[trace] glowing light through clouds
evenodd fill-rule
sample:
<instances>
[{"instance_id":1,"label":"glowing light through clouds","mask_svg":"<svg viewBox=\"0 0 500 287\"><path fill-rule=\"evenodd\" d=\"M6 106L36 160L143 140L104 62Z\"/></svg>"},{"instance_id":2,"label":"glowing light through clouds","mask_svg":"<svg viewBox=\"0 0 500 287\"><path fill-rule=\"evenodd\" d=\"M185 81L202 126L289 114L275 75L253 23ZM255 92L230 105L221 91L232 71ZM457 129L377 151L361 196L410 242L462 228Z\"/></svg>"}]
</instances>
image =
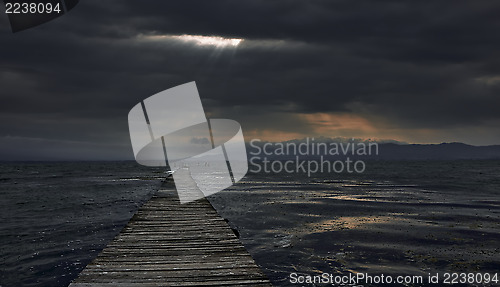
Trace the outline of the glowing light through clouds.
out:
<instances>
[{"instance_id":1,"label":"glowing light through clouds","mask_svg":"<svg viewBox=\"0 0 500 287\"><path fill-rule=\"evenodd\" d=\"M239 45L243 39L233 38L227 38L212 36L206 36L186 35L182 35L180 36L172 36L173 38L178 39L182 41L188 42L192 42L200 46L207 46L226 47L230 46L235 47Z\"/></svg>"},{"instance_id":2,"label":"glowing light through clouds","mask_svg":"<svg viewBox=\"0 0 500 287\"><path fill-rule=\"evenodd\" d=\"M244 40L237 38L226 38L218 36L212 36L190 35L141 35L140 38L147 40L153 41L166 40L176 40L188 43L192 43L198 46L210 46L219 48L232 47L236 47Z\"/></svg>"}]
</instances>

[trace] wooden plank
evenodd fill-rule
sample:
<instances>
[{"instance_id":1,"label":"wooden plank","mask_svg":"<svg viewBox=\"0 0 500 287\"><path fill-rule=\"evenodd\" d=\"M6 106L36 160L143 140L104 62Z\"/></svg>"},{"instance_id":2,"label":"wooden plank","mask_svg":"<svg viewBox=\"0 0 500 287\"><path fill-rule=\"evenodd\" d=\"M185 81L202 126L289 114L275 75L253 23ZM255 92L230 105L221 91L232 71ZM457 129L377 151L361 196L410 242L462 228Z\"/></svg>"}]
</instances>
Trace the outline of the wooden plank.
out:
<instances>
[{"instance_id":1,"label":"wooden plank","mask_svg":"<svg viewBox=\"0 0 500 287\"><path fill-rule=\"evenodd\" d=\"M160 190L148 202L144 204L115 238L79 275L69 286L74 287L126 287L187 286L273 286L254 261L225 221L217 213L208 201L204 199L185 204L179 204L172 179L167 179Z\"/></svg>"}]
</instances>

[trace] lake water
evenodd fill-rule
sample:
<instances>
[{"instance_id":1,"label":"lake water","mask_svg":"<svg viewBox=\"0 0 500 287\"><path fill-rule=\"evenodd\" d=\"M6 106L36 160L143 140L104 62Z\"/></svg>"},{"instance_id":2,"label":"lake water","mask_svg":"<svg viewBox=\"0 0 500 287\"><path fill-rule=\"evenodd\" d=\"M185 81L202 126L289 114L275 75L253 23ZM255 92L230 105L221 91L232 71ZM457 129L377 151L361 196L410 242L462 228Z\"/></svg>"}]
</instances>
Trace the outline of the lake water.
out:
<instances>
[{"instance_id":1,"label":"lake water","mask_svg":"<svg viewBox=\"0 0 500 287\"><path fill-rule=\"evenodd\" d=\"M276 286L302 286L290 284L290 274L308 275L360 273L394 275L423 275L450 272L499 272L500 265L500 161L427 161L392 162L370 161L364 174L315 174L310 177L303 174L250 174L228 190L213 195L208 198L218 211L240 234L240 238L255 259ZM165 174L163 170L142 167L132 162L89 163L5 163L0 165L0 212L2 220L0 226L0 238L2 245L0 252L0 286L66 286L123 227L141 204L148 200L159 187Z\"/></svg>"}]
</instances>

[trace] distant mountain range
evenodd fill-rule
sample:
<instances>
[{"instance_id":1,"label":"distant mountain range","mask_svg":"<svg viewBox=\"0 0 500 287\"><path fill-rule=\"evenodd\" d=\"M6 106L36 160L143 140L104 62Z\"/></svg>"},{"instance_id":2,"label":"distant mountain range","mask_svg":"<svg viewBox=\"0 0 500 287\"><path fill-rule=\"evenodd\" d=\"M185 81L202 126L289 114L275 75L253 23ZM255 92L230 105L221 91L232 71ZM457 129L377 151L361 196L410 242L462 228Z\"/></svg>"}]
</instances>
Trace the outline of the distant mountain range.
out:
<instances>
[{"instance_id":1,"label":"distant mountain range","mask_svg":"<svg viewBox=\"0 0 500 287\"><path fill-rule=\"evenodd\" d=\"M322 156L329 159L350 157L351 158L377 159L382 160L449 160L472 159L500 159L500 145L480 146L474 146L461 143L421 144L410 144L394 141L379 141L355 139L335 138L328 138L322 137L314 139L309 138L280 142L273 142L255 141L246 143L247 151L249 158L254 157L265 157L269 159L295 159L298 155L301 159L316 158Z\"/></svg>"},{"instance_id":2,"label":"distant mountain range","mask_svg":"<svg viewBox=\"0 0 500 287\"><path fill-rule=\"evenodd\" d=\"M396 160L447 160L470 159L500 159L500 145L482 146L474 146L461 143L422 144L399 144L388 143L379 145L379 159Z\"/></svg>"}]
</instances>

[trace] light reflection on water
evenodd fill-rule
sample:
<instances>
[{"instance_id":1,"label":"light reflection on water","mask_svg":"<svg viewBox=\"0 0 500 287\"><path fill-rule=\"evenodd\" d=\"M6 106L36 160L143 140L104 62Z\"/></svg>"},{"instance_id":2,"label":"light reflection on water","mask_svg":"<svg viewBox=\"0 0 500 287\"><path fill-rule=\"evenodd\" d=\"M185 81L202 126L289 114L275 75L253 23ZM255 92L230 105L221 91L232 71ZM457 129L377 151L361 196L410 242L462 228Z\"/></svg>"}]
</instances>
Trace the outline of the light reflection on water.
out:
<instances>
[{"instance_id":1,"label":"light reflection on water","mask_svg":"<svg viewBox=\"0 0 500 287\"><path fill-rule=\"evenodd\" d=\"M432 170L432 166L419 165L427 169L422 171L422 180L414 180L414 173L409 180L405 180L403 169L399 180L392 181L382 175L375 179L363 178L330 179L328 174L313 178L268 174L250 174L240 183L227 190L209 197L211 201L222 216L228 219L230 224L239 230L243 243L277 286L294 286L287 280L291 271L307 275L318 275L324 272L332 273L365 272L376 274L410 275L419 274L427 276L428 272L497 272L500 267L500 204L498 180L480 185L473 181L479 178L461 176L464 188L456 188L442 185L440 178L431 181L423 176ZM498 162L489 162L482 172L495 173L490 168L500 169ZM471 192L468 186L475 186L475 191ZM471 163L467 163L463 168L468 168Z\"/></svg>"},{"instance_id":2,"label":"light reflection on water","mask_svg":"<svg viewBox=\"0 0 500 287\"><path fill-rule=\"evenodd\" d=\"M231 188L211 196L210 200L218 210L240 234L243 243L277 286L289 286L287 277L291 271L306 274L361 272L392 274L424 274L441 271L497 272L500 268L500 196L500 161L454 161L448 162L369 163L366 174L360 176L319 174L312 178L295 174L250 174ZM84 163L8 164L0 165L0 214L3 221L0 227L1 251L0 286L65 286L121 228L138 208L159 185L163 173L129 163Z\"/></svg>"}]
</instances>

